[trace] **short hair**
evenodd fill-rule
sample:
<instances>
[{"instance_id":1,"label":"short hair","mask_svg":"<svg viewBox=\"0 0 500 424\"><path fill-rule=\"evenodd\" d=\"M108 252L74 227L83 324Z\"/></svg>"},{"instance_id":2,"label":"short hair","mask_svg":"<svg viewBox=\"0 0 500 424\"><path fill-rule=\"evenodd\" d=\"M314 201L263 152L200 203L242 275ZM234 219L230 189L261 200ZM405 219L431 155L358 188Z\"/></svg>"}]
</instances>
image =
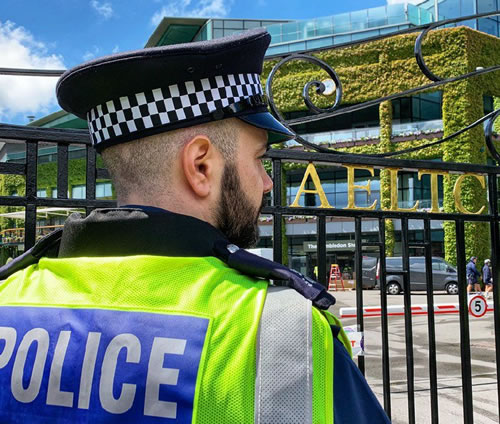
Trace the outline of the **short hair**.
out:
<instances>
[{"instance_id":1,"label":"short hair","mask_svg":"<svg viewBox=\"0 0 500 424\"><path fill-rule=\"evenodd\" d=\"M220 152L226 161L233 161L236 150L238 120L234 118L227 119L161 133L129 142L120 144L106 148L101 154L104 162L109 172L115 188L118 199L125 199L132 193L141 193L145 198L157 196L161 192L169 192L169 187L168 183L171 179L171 165L184 145L198 135L205 135Z\"/></svg>"}]
</instances>

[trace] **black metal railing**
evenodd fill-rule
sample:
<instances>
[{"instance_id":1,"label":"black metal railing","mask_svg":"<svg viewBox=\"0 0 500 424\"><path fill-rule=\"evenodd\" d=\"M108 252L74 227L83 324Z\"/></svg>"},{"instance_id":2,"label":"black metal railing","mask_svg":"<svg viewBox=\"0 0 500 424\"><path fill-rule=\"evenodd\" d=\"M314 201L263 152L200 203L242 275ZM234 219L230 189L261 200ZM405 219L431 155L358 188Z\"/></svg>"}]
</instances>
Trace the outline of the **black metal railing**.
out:
<instances>
[{"instance_id":1,"label":"black metal railing","mask_svg":"<svg viewBox=\"0 0 500 424\"><path fill-rule=\"evenodd\" d=\"M415 371L409 261L411 248L424 248L426 269L426 293L428 316L428 359L432 422L438 423L438 386L436 336L436 326L434 313L432 262L431 221L436 220L453 222L456 230L456 247L458 268L460 345L464 417L464 422L473 423L473 403L469 321L466 286L465 222L483 222L490 226L490 241L492 268L494 272L494 310L498 310L500 303L499 276L500 256L500 237L499 233L500 217L498 211L498 178L500 174L500 167L427 161L372 158L346 154L337 156L311 152L271 150L268 155L273 164L274 194L274 205L263 209L263 213L273 215L274 260L281 262L283 257L282 232L282 219L288 215L317 216L317 250L319 282L327 286L326 243L326 219L332 217L349 217L355 220L355 263L356 287L362 287L362 248L377 247L380 262L380 290L383 392L385 410L391 415L389 334L387 310L385 224L386 219L401 220L401 240L403 263L402 269L403 283L408 405L408 423L415 423ZM413 213L389 210L363 210L286 206L281 199L283 162L291 161L307 163L320 162L322 167L331 166L333 171L344 165L360 164L383 168L399 168L403 170L438 169L467 174L476 173L486 176L488 183L489 212L480 215L418 211ZM364 242L362 238L362 223L364 219L378 220L378 241ZM497 387L500 391L500 314L494 313L495 338L497 373ZM423 220L424 240L417 242L409 241L408 220ZM364 332L363 304L363 290L356 290L357 325L360 331ZM358 362L359 369L365 373L365 357L360 355Z\"/></svg>"},{"instance_id":2,"label":"black metal railing","mask_svg":"<svg viewBox=\"0 0 500 424\"><path fill-rule=\"evenodd\" d=\"M271 150L268 156L272 160L274 185L273 193L274 205L265 208L263 212L273 215L273 237L274 259L280 263L283 258L283 233L282 218L288 215L313 215L317 217L317 250L319 282L327 286L326 219L333 217L354 218L355 230L355 263L356 287L362 288L362 257L364 248L377 248L380 267L380 288L383 400L385 409L391 417L391 378L386 270L386 240L385 227L386 219L399 220L401 224L402 267L401 275L403 286L408 422L412 424L416 422L415 391L415 366L410 279L410 249L415 248L423 249L425 258L428 346L428 358L431 422L435 424L439 423L439 405L436 336L436 325L434 313L431 224L432 220L451 221L455 228L458 277L460 345L463 409L464 423L473 424L474 417L470 333L466 286L465 226L467 222L483 222L490 226L490 244L494 285L494 311L500 304L499 276L500 252L498 177L500 173L500 166L429 161L392 159L400 155L425 149L448 141L485 122L485 143L493 159L500 164L500 155L493 140L493 124L500 113L500 109L486 115L462 129L439 140L402 150L372 154L353 154L316 145L298 136L297 141L310 151L295 151ZM302 207L291 207L284 204L281 193L283 186L282 176L283 162L318 163L338 169L342 165L362 165L377 168L399 168L403 170L441 170L457 174L475 174L486 177L489 208L484 214L441 213L424 211L408 212L393 210L364 210ZM422 52L422 43L427 34L436 28L455 24L464 21L499 15L497 11L432 23L408 30L400 33L421 32L415 42L414 55L420 71L429 79L430 83L361 103L340 108L343 94L341 81L336 72L328 64L307 52L284 56L273 68L267 80L266 91L273 114L288 128L309 122L327 119L343 114L358 111L388 101L426 90L500 70L500 64L478 69L468 73L444 79L433 73L426 65ZM291 61L305 61L317 66L326 72L333 82L336 93L334 104L326 108L320 108L312 103L309 93L313 88L318 95L324 94L326 87L322 81L309 81L302 89L302 98L311 115L294 119L286 120L274 102L273 81L280 68ZM500 315L494 312L497 401L500 408ZM365 219L378 220L378 242L366 242L362 240L362 224ZM410 242L408 224L410 219L423 220L423 241ZM358 331L364 332L363 301L363 290L356 290L356 318ZM365 356L358 356L358 365L361 371L365 374ZM335 48L373 41L373 38L342 45ZM395 34L388 34L374 39L390 37Z\"/></svg>"},{"instance_id":3,"label":"black metal railing","mask_svg":"<svg viewBox=\"0 0 500 424\"><path fill-rule=\"evenodd\" d=\"M0 162L0 174L7 174L24 176L26 183L25 196L0 196L0 206L16 206L25 208L24 246L27 250L35 244L36 237L37 208L41 206L52 207L83 208L88 213L96 207L111 207L117 204L113 200L96 200L96 179L109 179L108 170L96 167L96 151L91 145L89 133L85 130L70 130L37 128L0 124L0 141L25 143L26 149L26 158L25 163L18 163ZM42 143L57 143L57 198L37 197L38 146ZM80 145L86 149L86 199L69 198L68 193L69 182L68 149L70 145Z\"/></svg>"}]
</instances>

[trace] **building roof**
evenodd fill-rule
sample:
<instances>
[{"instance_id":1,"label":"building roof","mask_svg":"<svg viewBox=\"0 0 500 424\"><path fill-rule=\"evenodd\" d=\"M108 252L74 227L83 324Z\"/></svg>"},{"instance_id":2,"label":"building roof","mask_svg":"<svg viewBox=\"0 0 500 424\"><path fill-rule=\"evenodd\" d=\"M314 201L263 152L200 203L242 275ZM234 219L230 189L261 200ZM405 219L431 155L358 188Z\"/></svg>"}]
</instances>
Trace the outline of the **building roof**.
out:
<instances>
[{"instance_id":1,"label":"building roof","mask_svg":"<svg viewBox=\"0 0 500 424\"><path fill-rule=\"evenodd\" d=\"M147 48L162 45L167 45L191 42L201 28L209 19L207 18L184 18L164 17L148 40L145 46Z\"/></svg>"}]
</instances>

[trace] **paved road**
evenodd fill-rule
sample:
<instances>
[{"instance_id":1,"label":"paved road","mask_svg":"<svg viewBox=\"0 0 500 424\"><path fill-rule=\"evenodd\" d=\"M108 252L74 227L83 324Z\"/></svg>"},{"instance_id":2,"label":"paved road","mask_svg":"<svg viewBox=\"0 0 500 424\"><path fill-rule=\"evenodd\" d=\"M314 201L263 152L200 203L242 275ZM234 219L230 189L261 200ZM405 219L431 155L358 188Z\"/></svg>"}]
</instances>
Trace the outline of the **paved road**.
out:
<instances>
[{"instance_id":1,"label":"paved road","mask_svg":"<svg viewBox=\"0 0 500 424\"><path fill-rule=\"evenodd\" d=\"M470 318L470 326L474 419L474 424L498 424L499 422L493 317L493 313L489 312L482 318ZM463 423L463 414L459 319L457 315L435 315L436 327L439 409L439 422L447 424ZM408 423L406 357L404 317L389 317L389 334L391 389L392 417L394 424ZM415 366L415 390L416 422L422 424L431 423L429 380L427 316L412 316L412 320ZM381 333L380 317L375 318L365 318L366 373L368 381L383 405ZM355 291L331 293L337 298L337 303L331 311L338 316L340 307L355 307ZM364 306L380 306L380 291L364 291ZM434 303L458 303L458 297L444 294L435 294ZM414 293L412 297L412 305L426 304L426 294ZM388 296L388 304L403 304L403 296ZM356 319L342 319L343 326L355 326Z\"/></svg>"}]
</instances>

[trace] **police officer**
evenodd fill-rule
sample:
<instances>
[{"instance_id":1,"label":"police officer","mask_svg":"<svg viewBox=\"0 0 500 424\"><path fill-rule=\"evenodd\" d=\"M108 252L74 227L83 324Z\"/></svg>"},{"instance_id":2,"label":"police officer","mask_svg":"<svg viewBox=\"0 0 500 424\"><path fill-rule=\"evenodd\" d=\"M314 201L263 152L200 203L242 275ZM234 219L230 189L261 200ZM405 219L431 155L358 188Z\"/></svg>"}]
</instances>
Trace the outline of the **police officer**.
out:
<instances>
[{"instance_id":1,"label":"police officer","mask_svg":"<svg viewBox=\"0 0 500 424\"><path fill-rule=\"evenodd\" d=\"M87 120L93 144L102 155L115 186L119 208L95 210L86 217L71 215L61 232L53 233L1 271L0 306L0 421L40 423L106 422L225 423L333 423L388 423L387 417L351 359L349 343L337 319L326 311L335 301L319 284L281 265L254 256L242 249L254 245L258 234L257 223L263 197L273 186L260 161L270 144L295 137L268 113L259 78L270 35L262 29L220 40L148 49L110 56L83 64L65 73L57 84L57 98L64 109ZM270 280L282 282L271 286Z\"/></svg>"}]
</instances>

